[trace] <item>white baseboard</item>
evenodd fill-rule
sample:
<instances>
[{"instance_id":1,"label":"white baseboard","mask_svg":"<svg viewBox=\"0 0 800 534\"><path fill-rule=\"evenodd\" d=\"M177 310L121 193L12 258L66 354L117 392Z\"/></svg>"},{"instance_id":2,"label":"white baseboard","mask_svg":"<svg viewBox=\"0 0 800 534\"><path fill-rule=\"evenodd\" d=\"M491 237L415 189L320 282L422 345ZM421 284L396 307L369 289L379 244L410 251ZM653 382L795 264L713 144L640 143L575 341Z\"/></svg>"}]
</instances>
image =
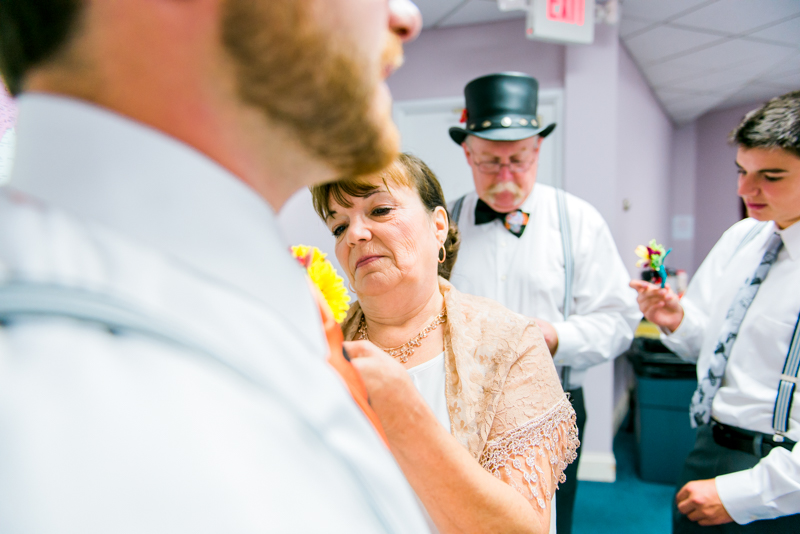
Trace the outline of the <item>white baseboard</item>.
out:
<instances>
[{"instance_id":1,"label":"white baseboard","mask_svg":"<svg viewBox=\"0 0 800 534\"><path fill-rule=\"evenodd\" d=\"M616 461L612 452L596 452L584 451L581 455L579 463L577 476L578 480L582 480L600 482L614 482L616 479Z\"/></svg>"}]
</instances>

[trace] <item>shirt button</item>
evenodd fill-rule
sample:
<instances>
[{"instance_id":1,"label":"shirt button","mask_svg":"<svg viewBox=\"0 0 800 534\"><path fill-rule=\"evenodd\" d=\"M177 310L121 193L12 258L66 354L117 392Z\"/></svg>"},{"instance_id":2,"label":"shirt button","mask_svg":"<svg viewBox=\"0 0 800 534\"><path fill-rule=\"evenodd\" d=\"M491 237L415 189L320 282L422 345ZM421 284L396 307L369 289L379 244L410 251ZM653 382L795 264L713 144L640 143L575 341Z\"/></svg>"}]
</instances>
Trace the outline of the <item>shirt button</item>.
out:
<instances>
[{"instance_id":1,"label":"shirt button","mask_svg":"<svg viewBox=\"0 0 800 534\"><path fill-rule=\"evenodd\" d=\"M501 281L506 281L506 275L502 275L501 277Z\"/></svg>"},{"instance_id":2,"label":"shirt button","mask_svg":"<svg viewBox=\"0 0 800 534\"><path fill-rule=\"evenodd\" d=\"M501 242L500 245L503 249L504 248L506 247L506 243L505 242Z\"/></svg>"}]
</instances>

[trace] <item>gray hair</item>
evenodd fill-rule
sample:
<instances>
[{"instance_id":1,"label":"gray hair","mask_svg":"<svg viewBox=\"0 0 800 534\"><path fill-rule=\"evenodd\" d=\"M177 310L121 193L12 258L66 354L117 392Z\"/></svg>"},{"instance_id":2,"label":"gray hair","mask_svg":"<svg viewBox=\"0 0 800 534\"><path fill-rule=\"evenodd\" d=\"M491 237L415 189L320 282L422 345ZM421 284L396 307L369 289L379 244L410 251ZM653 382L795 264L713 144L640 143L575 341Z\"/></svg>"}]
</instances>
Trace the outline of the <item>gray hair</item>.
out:
<instances>
[{"instance_id":1,"label":"gray hair","mask_svg":"<svg viewBox=\"0 0 800 534\"><path fill-rule=\"evenodd\" d=\"M746 148L779 148L789 151L800 158L800 91L794 91L772 99L759 108L747 113L743 120L729 135L730 142Z\"/></svg>"}]
</instances>

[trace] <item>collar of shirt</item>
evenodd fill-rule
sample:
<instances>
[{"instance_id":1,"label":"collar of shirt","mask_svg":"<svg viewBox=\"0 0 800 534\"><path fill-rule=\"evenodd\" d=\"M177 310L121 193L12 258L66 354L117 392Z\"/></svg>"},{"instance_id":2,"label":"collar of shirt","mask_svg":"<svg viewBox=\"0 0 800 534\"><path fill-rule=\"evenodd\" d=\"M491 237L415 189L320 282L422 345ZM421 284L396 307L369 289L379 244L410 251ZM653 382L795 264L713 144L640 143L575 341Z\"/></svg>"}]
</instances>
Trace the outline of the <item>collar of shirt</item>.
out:
<instances>
[{"instance_id":1,"label":"collar of shirt","mask_svg":"<svg viewBox=\"0 0 800 534\"><path fill-rule=\"evenodd\" d=\"M797 260L800 256L800 223L796 223L782 230L776 228L776 232L780 234L784 244L784 248L787 252L791 260Z\"/></svg>"},{"instance_id":2,"label":"collar of shirt","mask_svg":"<svg viewBox=\"0 0 800 534\"><path fill-rule=\"evenodd\" d=\"M541 195L536 193L539 188L538 184L534 184L534 186L530 193L523 203L519 208L521 210L528 213L532 213L536 208L538 201Z\"/></svg>"},{"instance_id":3,"label":"collar of shirt","mask_svg":"<svg viewBox=\"0 0 800 534\"><path fill-rule=\"evenodd\" d=\"M195 149L154 129L105 109L75 99L39 94L20 96L16 154L9 186L91 223L97 223L180 262L183 266L239 293L256 299L272 308L280 303L282 314L294 324L308 328L309 317L318 319L314 303L297 263L288 252L288 246L280 236L272 208L241 180Z\"/></svg>"}]
</instances>

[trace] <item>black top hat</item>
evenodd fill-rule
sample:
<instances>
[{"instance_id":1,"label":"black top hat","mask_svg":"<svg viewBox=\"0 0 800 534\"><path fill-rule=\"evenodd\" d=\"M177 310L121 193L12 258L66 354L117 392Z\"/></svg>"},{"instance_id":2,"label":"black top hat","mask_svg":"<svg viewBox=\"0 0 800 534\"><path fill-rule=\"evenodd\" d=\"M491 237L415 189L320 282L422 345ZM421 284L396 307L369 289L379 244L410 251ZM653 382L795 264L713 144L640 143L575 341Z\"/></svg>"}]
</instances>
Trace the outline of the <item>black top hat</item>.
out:
<instances>
[{"instance_id":1,"label":"black top hat","mask_svg":"<svg viewBox=\"0 0 800 534\"><path fill-rule=\"evenodd\" d=\"M537 135L544 137L550 134L555 127L555 122L542 128L537 117L538 83L536 79L522 73L508 72L483 76L470 81L464 89L466 104L465 116L466 120L466 128L454 127L449 128L450 137L458 144L462 144L467 135L474 135L484 139L496 141L516 141Z\"/></svg>"}]
</instances>

